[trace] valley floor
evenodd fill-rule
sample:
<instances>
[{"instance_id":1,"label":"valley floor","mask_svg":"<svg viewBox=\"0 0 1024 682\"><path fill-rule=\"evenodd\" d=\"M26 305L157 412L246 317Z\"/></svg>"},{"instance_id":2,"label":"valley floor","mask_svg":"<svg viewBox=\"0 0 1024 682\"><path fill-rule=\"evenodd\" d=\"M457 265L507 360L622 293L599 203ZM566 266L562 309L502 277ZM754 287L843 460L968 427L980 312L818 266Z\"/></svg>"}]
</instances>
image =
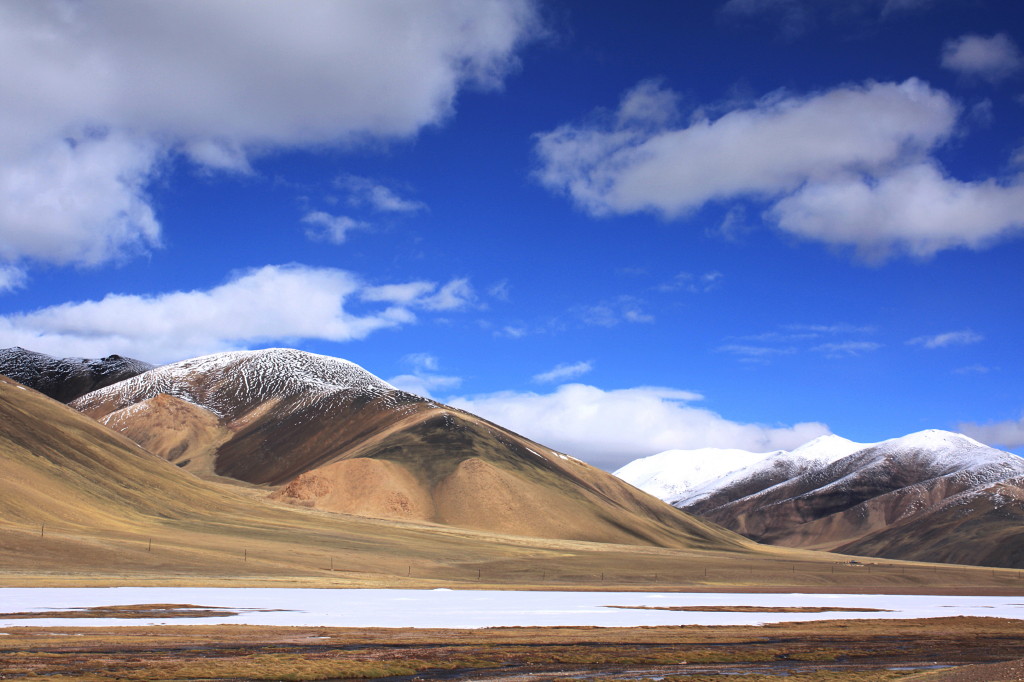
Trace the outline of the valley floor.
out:
<instances>
[{"instance_id":1,"label":"valley floor","mask_svg":"<svg viewBox=\"0 0 1024 682\"><path fill-rule=\"evenodd\" d=\"M467 630L228 626L101 628L8 628L0 630L0 668L5 679L43 676L60 679L231 680L305 680L379 678L394 680L499 680L509 682L563 679L682 680L855 680L1013 680L1024 652L1020 621L999 618L954 617L911 620L850 620L774 624L762 626L615 628L494 628Z\"/></svg>"}]
</instances>

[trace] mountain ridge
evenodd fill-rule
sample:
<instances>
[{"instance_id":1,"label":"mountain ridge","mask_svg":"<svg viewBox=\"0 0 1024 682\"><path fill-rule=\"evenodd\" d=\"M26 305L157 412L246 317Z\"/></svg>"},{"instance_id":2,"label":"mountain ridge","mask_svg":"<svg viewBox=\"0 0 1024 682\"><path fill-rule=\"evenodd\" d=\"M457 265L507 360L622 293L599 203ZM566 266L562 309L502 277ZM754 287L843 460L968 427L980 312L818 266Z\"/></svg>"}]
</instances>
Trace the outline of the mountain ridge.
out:
<instances>
[{"instance_id":1,"label":"mountain ridge","mask_svg":"<svg viewBox=\"0 0 1024 682\"><path fill-rule=\"evenodd\" d=\"M1024 515L1024 491L1019 491L1019 478L1024 475L1024 460L1012 454L991 448L965 436L932 429L873 444L856 444L844 439L816 443L817 459L807 459L798 451L761 459L666 500L672 504L758 541L778 545L901 558L922 558L935 561L965 560L982 556L992 565L1018 565L1024 553L1013 548L1024 543L1024 533L1016 533L1010 521ZM964 500L985 500L995 494L984 491L998 485L1008 502L984 501L985 511L972 520L972 531L958 547L958 536L951 530L962 526ZM945 529L945 535L934 539L927 549L914 539L925 532L926 525ZM1003 546L995 552L985 544L997 541Z\"/></svg>"}]
</instances>

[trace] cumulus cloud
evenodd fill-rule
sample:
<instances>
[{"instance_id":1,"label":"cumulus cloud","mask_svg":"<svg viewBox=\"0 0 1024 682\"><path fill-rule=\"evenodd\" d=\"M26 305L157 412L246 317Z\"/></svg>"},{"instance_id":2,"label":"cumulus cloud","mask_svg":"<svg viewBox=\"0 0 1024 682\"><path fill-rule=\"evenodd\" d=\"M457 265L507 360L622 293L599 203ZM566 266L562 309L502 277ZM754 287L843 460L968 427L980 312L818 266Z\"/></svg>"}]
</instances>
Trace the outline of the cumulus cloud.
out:
<instances>
[{"instance_id":1,"label":"cumulus cloud","mask_svg":"<svg viewBox=\"0 0 1024 682\"><path fill-rule=\"evenodd\" d=\"M160 228L145 190L160 158L158 147L147 140L116 134L86 138L79 140L55 140L37 148L34 154L17 159L6 159L0 148L0 260L11 262L28 259L54 263L92 266L159 245Z\"/></svg>"},{"instance_id":2,"label":"cumulus cloud","mask_svg":"<svg viewBox=\"0 0 1024 682\"><path fill-rule=\"evenodd\" d=\"M811 179L828 177L845 169L882 169L910 152L927 149L949 134L958 110L949 97L912 78L902 84L882 83L843 87L806 97L771 95L750 108L733 110L714 120L702 116L684 127L637 125L635 120L616 121L609 125L565 125L537 136L537 152L542 163L537 176L549 188L569 194L582 208L596 215L650 210L674 218L713 200L743 196L772 196L792 190ZM627 103L635 94L630 91L622 100Z\"/></svg>"},{"instance_id":3,"label":"cumulus cloud","mask_svg":"<svg viewBox=\"0 0 1024 682\"><path fill-rule=\"evenodd\" d=\"M537 374L532 377L533 381L539 383L550 383L578 377L591 371L593 363L584 361L573 363L565 363L559 364L550 370Z\"/></svg>"},{"instance_id":4,"label":"cumulus cloud","mask_svg":"<svg viewBox=\"0 0 1024 682\"><path fill-rule=\"evenodd\" d=\"M700 115L683 126L665 124L669 112L654 113L654 103L641 108L628 104L637 95L635 90L625 94L617 116L581 125L565 125L537 136L538 178L547 188L567 194L584 210L597 216L648 211L672 220L711 202L749 198L770 203L763 217L790 234L836 246L852 248L866 262L878 262L900 253L925 259L942 250L961 247L981 249L1024 228L1024 176L963 181L948 176L930 155L953 131L960 109L949 96L914 78L902 83L875 83L842 87L809 96L774 94L747 108L733 110L715 119ZM663 107L675 106L670 97L658 100L647 93L644 98ZM625 110L642 112L623 116Z\"/></svg>"},{"instance_id":5,"label":"cumulus cloud","mask_svg":"<svg viewBox=\"0 0 1024 682\"><path fill-rule=\"evenodd\" d=\"M1 258L95 264L158 241L159 227L144 189L165 154L182 153L206 168L249 172L252 157L279 148L358 144L366 140L408 137L451 116L458 91L466 87L497 88L516 65L515 50L537 30L536 12L530 0L480 0L473 2L409 3L398 0L309 0L304 2L228 0L131 1L0 2L0 201ZM401 206L385 193L377 193L381 205ZM71 240L46 239L64 234Z\"/></svg>"},{"instance_id":6,"label":"cumulus cloud","mask_svg":"<svg viewBox=\"0 0 1024 682\"><path fill-rule=\"evenodd\" d=\"M337 216L321 211L311 211L302 218L303 222L313 227L306 230L307 237L316 240L323 240L335 244L341 244L345 242L348 232L357 229L363 229L367 227L366 223L347 216Z\"/></svg>"},{"instance_id":7,"label":"cumulus cloud","mask_svg":"<svg viewBox=\"0 0 1024 682\"><path fill-rule=\"evenodd\" d=\"M829 431L828 427L819 423L802 423L791 426L773 426L733 422L711 411L689 404L702 398L699 394L668 388L648 387L608 390L581 384L566 384L547 394L510 391L484 395L451 398L448 402L500 424L546 445L579 457L606 470L613 470L636 458L675 448L724 447L763 452L778 449L791 449Z\"/></svg>"},{"instance_id":8,"label":"cumulus cloud","mask_svg":"<svg viewBox=\"0 0 1024 682\"><path fill-rule=\"evenodd\" d=\"M0 293L14 290L23 287L27 279L27 275L23 269L13 266L0 266Z\"/></svg>"},{"instance_id":9,"label":"cumulus cloud","mask_svg":"<svg viewBox=\"0 0 1024 682\"><path fill-rule=\"evenodd\" d=\"M1024 59L1015 43L1004 32L988 37L971 34L947 41L943 47L941 63L943 67L965 76L979 77L993 83L1000 81L1024 68Z\"/></svg>"},{"instance_id":10,"label":"cumulus cloud","mask_svg":"<svg viewBox=\"0 0 1024 682\"><path fill-rule=\"evenodd\" d=\"M960 423L957 428L962 433L983 443L1004 448L1016 448L1024 446L1024 417L1018 420L1009 420L984 424L970 423Z\"/></svg>"},{"instance_id":11,"label":"cumulus cloud","mask_svg":"<svg viewBox=\"0 0 1024 682\"><path fill-rule=\"evenodd\" d=\"M362 295L373 290L354 274L339 269L293 266L268 266L235 274L225 283L207 290L178 291L153 295L110 294L99 300L66 303L31 312L0 316L0 346L17 345L52 354L97 357L115 352L154 362L174 361L198 355L276 342L294 342L313 339L339 342L364 338L377 330L416 323L416 308L425 308L436 290L444 289L435 283L416 283L417 296L407 296L402 301ZM345 309L350 302L376 300L382 304L357 314Z\"/></svg>"},{"instance_id":12,"label":"cumulus cloud","mask_svg":"<svg viewBox=\"0 0 1024 682\"><path fill-rule=\"evenodd\" d=\"M963 182L946 177L933 163L921 163L902 168L878 178L861 175L848 175L821 182L812 182L777 203L770 213L782 229L804 237L831 244L854 247L864 260L877 261L888 257L894 249L919 257L929 257L942 250L958 247L981 248L1002 237L1019 232L1024 228L1024 178L1015 178L1005 184L992 179L976 182Z\"/></svg>"},{"instance_id":13,"label":"cumulus cloud","mask_svg":"<svg viewBox=\"0 0 1024 682\"><path fill-rule=\"evenodd\" d=\"M919 345L929 349L941 348L958 345L970 345L984 340L983 336L970 330L961 330L957 331L947 332L929 336L925 336L917 337L906 342L911 345Z\"/></svg>"}]
</instances>

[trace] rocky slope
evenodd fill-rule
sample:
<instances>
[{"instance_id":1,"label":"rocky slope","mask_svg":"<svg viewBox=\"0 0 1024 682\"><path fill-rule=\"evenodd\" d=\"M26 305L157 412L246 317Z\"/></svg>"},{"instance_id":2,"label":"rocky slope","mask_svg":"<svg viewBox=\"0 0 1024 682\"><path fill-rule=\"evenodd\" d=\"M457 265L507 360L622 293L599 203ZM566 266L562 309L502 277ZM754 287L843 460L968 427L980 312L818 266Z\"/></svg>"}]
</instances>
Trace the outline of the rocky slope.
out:
<instances>
[{"instance_id":1,"label":"rocky slope","mask_svg":"<svg viewBox=\"0 0 1024 682\"><path fill-rule=\"evenodd\" d=\"M1024 511L1022 482L1024 459L992 448L959 434L930 430L868 446L829 436L789 453L772 454L717 478L673 494L667 502L761 542L885 557L973 563L998 566L1021 566L1024 561L1024 534L1016 531Z\"/></svg>"},{"instance_id":2,"label":"rocky slope","mask_svg":"<svg viewBox=\"0 0 1024 682\"><path fill-rule=\"evenodd\" d=\"M89 392L135 376L154 368L151 364L117 355L112 355L101 359L67 358L60 359L18 347L0 349L0 374L7 376L52 398L67 403Z\"/></svg>"},{"instance_id":3,"label":"rocky slope","mask_svg":"<svg viewBox=\"0 0 1024 682\"><path fill-rule=\"evenodd\" d=\"M741 539L669 506L606 473L475 416L396 389L353 363L286 348L217 354L161 367L89 394L71 403L76 409L122 432L154 453L200 475L231 479L267 488L275 499L328 511L439 524L536 537L666 546L735 546Z\"/></svg>"}]
</instances>

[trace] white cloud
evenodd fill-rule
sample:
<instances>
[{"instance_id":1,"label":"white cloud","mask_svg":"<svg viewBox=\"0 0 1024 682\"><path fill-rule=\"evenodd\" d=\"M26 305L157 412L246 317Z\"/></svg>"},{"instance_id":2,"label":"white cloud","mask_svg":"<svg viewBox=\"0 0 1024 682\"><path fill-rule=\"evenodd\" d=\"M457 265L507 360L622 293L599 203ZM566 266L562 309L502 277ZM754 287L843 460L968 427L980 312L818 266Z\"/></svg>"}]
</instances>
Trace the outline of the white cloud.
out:
<instances>
[{"instance_id":1,"label":"white cloud","mask_svg":"<svg viewBox=\"0 0 1024 682\"><path fill-rule=\"evenodd\" d=\"M636 458L675 448L728 447L762 452L777 449L791 449L829 431L828 427L819 423L802 423L791 426L771 426L733 422L715 413L689 404L702 398L699 394L667 388L643 387L607 391L583 384L565 384L548 394L505 392L484 395L452 398L447 402L507 427L541 443L576 456L604 469L613 470Z\"/></svg>"},{"instance_id":2,"label":"white cloud","mask_svg":"<svg viewBox=\"0 0 1024 682\"><path fill-rule=\"evenodd\" d=\"M1015 43L1004 32L988 37L971 34L947 41L943 47L941 63L943 67L966 76L976 76L994 83L1006 78L1024 67L1024 59Z\"/></svg>"},{"instance_id":3,"label":"white cloud","mask_svg":"<svg viewBox=\"0 0 1024 682\"><path fill-rule=\"evenodd\" d=\"M3 259L95 264L158 241L159 227L143 191L163 154L177 150L203 166L249 173L251 157L274 149L357 144L367 140L405 138L452 115L457 92L466 87L497 88L516 65L516 48L537 32L538 19L530 0L476 0L472 2L410 3L397 0L307 0L303 2L230 0L154 0L74 2L0 2L0 179L0 225ZM52 235L68 233L71 243L32 237L41 229ZM35 207L42 210L31 222L18 219ZM44 187L37 181L48 173L53 183ZM74 244L85 247L85 254L77 258Z\"/></svg>"},{"instance_id":4,"label":"white cloud","mask_svg":"<svg viewBox=\"0 0 1024 682\"><path fill-rule=\"evenodd\" d=\"M548 371L537 374L533 376L533 381L540 383L550 383L578 377L591 371L593 363L584 361L568 364L560 364Z\"/></svg>"},{"instance_id":5,"label":"white cloud","mask_svg":"<svg viewBox=\"0 0 1024 682\"><path fill-rule=\"evenodd\" d=\"M960 423L956 429L962 433L981 442L991 445L1007 448L1016 448L1024 446L1024 417L1018 420L1009 420L984 424L970 423Z\"/></svg>"},{"instance_id":6,"label":"white cloud","mask_svg":"<svg viewBox=\"0 0 1024 682\"><path fill-rule=\"evenodd\" d=\"M308 213L302 218L302 222L315 226L307 230L307 236L312 239L329 241L334 244L344 244L348 232L356 229L364 229L368 226L366 222L359 221L347 216L335 216L322 211L313 211Z\"/></svg>"},{"instance_id":7,"label":"white cloud","mask_svg":"<svg viewBox=\"0 0 1024 682\"><path fill-rule=\"evenodd\" d=\"M0 265L0 293L14 290L23 287L27 279L27 275L23 269L15 266L6 266Z\"/></svg>"},{"instance_id":8,"label":"white cloud","mask_svg":"<svg viewBox=\"0 0 1024 682\"><path fill-rule=\"evenodd\" d=\"M948 96L913 78L903 83L869 83L863 86L848 86L806 97L772 95L750 108L733 110L714 120L702 117L681 128L635 124L629 120L607 125L565 125L537 136L537 152L542 163L537 176L548 188L569 194L582 208L596 215L651 211L675 218L712 200L754 195L769 197L792 191L808 180L828 178L844 170L879 170L907 155L928 149L950 133L958 110ZM634 95L631 91L622 100L627 104Z\"/></svg>"},{"instance_id":9,"label":"white cloud","mask_svg":"<svg viewBox=\"0 0 1024 682\"><path fill-rule=\"evenodd\" d=\"M339 342L364 338L377 330L415 323L417 318L413 311L428 295L399 302L385 300L374 310L353 314L344 309L350 300L368 300L361 295L369 289L356 275L340 269L293 266L267 266L237 274L225 283L207 290L178 291L149 296L110 294L100 300L67 303L27 313L0 316L0 346L17 345L52 354L100 357L114 352L154 362L174 361L202 354L274 342L313 339ZM432 283L419 289L426 294L439 287Z\"/></svg>"},{"instance_id":10,"label":"white cloud","mask_svg":"<svg viewBox=\"0 0 1024 682\"><path fill-rule=\"evenodd\" d=\"M960 330L958 331L948 332L930 336L925 336L917 337L906 342L911 345L920 345L928 349L944 348L949 346L974 344L984 340L983 336L970 330Z\"/></svg>"},{"instance_id":11,"label":"white cloud","mask_svg":"<svg viewBox=\"0 0 1024 682\"><path fill-rule=\"evenodd\" d=\"M897 250L919 257L929 257L942 250L958 247L978 249L1024 228L1024 179L1018 178L1004 184L991 179L977 182L963 182L946 177L932 163L921 163L902 168L877 178L854 175L839 177L826 181L809 183L794 194L779 201L770 213L782 229L800 236L836 245L854 247L862 258L871 261L883 260Z\"/></svg>"},{"instance_id":12,"label":"white cloud","mask_svg":"<svg viewBox=\"0 0 1024 682\"><path fill-rule=\"evenodd\" d=\"M786 232L831 245L853 248L863 260L877 262L902 252L922 259L951 248L981 249L1024 228L1024 176L961 181L945 174L929 153L952 133L959 109L949 96L913 78L902 83L876 83L842 87L806 97L772 95L749 108L733 110L714 120L701 116L684 127L663 125L670 111L659 118L650 113L654 100L666 107L674 106L645 93L647 122L642 124L621 114L637 92L626 93L618 117L598 124L567 125L537 136L536 150L541 163L536 177L550 189L566 193L582 208L595 216L649 211L674 219L710 202L751 198L772 202L764 217Z\"/></svg>"},{"instance_id":13,"label":"white cloud","mask_svg":"<svg viewBox=\"0 0 1024 682\"><path fill-rule=\"evenodd\" d=\"M160 229L144 189L161 157L156 145L137 138L112 134L104 137L87 137L78 141L55 140L37 149L35 154L19 160L5 160L0 149L0 260L14 262L25 258L65 265L70 264L92 266L158 245Z\"/></svg>"},{"instance_id":14,"label":"white cloud","mask_svg":"<svg viewBox=\"0 0 1024 682\"><path fill-rule=\"evenodd\" d=\"M401 197L393 190L368 178L348 175L338 179L338 183L350 191L349 201L352 205L359 206L367 205L376 211L383 212L411 213L426 209L426 205L422 202L405 199Z\"/></svg>"}]
</instances>

